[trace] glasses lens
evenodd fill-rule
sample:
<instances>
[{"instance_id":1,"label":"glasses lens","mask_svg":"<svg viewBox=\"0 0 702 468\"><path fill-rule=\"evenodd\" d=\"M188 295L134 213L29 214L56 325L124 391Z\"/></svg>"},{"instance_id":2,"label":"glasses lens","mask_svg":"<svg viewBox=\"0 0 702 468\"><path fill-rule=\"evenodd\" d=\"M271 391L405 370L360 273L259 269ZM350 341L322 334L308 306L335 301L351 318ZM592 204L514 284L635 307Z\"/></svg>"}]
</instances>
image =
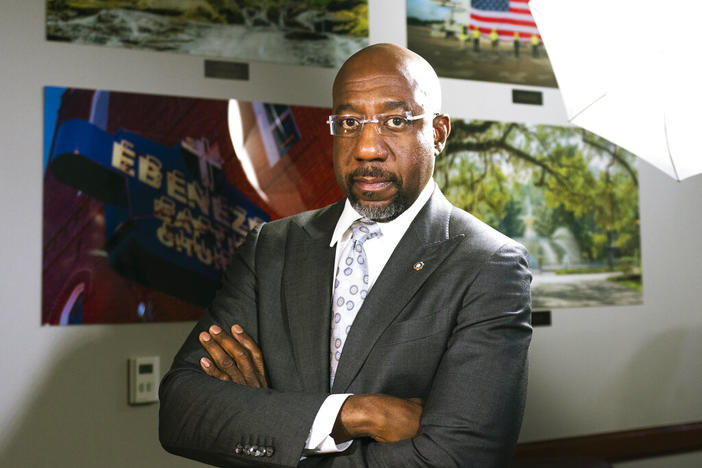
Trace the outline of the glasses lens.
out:
<instances>
[{"instance_id":1,"label":"glasses lens","mask_svg":"<svg viewBox=\"0 0 702 468\"><path fill-rule=\"evenodd\" d=\"M355 136L359 135L364 125L368 123L376 124L376 130L381 134L385 136L395 135L409 131L412 128L415 121L424 117L425 114L414 116L408 112L403 115L387 115L379 114L374 116L369 119L363 119L356 117L334 115L330 116L328 121L330 125L331 134L335 136Z\"/></svg>"},{"instance_id":2,"label":"glasses lens","mask_svg":"<svg viewBox=\"0 0 702 468\"><path fill-rule=\"evenodd\" d=\"M362 121L356 118L345 116L331 116L330 121L331 131L334 136L351 136L359 133L363 125Z\"/></svg>"},{"instance_id":3,"label":"glasses lens","mask_svg":"<svg viewBox=\"0 0 702 468\"><path fill-rule=\"evenodd\" d=\"M407 131L411 125L411 121L407 118L399 115L393 115L391 116L387 116L382 118L381 123L382 121L381 131L388 133L399 133Z\"/></svg>"}]
</instances>

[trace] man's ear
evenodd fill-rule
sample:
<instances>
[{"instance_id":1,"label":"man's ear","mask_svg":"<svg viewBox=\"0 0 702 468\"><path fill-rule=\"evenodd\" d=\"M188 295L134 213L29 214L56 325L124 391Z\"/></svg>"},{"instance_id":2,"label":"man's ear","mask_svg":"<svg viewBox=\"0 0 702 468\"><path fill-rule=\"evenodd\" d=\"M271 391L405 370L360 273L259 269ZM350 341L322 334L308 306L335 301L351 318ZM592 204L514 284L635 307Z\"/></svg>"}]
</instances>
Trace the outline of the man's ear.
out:
<instances>
[{"instance_id":1,"label":"man's ear","mask_svg":"<svg viewBox=\"0 0 702 468\"><path fill-rule=\"evenodd\" d=\"M445 114L440 114L435 116L433 121L434 135L434 157L438 156L443 150L450 132L451 125L450 124L450 117Z\"/></svg>"}]
</instances>

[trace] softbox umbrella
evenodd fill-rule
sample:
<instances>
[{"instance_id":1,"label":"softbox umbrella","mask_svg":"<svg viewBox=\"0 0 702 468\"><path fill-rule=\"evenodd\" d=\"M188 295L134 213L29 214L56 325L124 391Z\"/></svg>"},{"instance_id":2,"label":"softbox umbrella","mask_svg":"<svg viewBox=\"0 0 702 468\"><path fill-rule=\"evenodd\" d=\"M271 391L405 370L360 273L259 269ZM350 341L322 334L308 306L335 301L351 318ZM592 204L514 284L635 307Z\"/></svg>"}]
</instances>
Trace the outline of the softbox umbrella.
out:
<instances>
[{"instance_id":1,"label":"softbox umbrella","mask_svg":"<svg viewBox=\"0 0 702 468\"><path fill-rule=\"evenodd\" d=\"M570 122L595 133L626 149L678 180L683 179L702 172L702 79L702 34L699 30L702 22L702 2L694 0L530 0L530 7L551 62Z\"/></svg>"}]
</instances>

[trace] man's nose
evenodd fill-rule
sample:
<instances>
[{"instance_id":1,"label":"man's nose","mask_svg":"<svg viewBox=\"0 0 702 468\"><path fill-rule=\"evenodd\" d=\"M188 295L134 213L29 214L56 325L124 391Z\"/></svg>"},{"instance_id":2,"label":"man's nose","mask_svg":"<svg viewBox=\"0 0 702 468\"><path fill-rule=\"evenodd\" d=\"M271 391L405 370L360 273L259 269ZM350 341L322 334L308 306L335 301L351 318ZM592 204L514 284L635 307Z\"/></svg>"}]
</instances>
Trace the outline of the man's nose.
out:
<instances>
[{"instance_id":1,"label":"man's nose","mask_svg":"<svg viewBox=\"0 0 702 468\"><path fill-rule=\"evenodd\" d=\"M360 160L385 160L387 157L387 148L385 140L379 131L379 123L373 122L368 122L364 124L358 137L357 145L356 158Z\"/></svg>"}]
</instances>

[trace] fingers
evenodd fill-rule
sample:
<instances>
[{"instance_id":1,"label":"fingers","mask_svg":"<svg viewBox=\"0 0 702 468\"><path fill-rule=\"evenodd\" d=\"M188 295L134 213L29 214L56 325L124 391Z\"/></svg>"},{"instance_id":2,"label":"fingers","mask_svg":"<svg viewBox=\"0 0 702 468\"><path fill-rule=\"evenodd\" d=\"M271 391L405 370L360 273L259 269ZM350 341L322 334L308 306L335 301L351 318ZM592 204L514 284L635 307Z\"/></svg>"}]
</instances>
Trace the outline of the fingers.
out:
<instances>
[{"instance_id":1,"label":"fingers","mask_svg":"<svg viewBox=\"0 0 702 468\"><path fill-rule=\"evenodd\" d=\"M236 383L253 387L267 387L262 353L256 344L240 326L236 325L232 327L232 334L234 338L223 332L220 327L213 325L208 332L202 332L199 337L201 343L212 359L211 361L204 358L200 363L202 368L209 375L224 380L230 380ZM207 367L208 362L211 366Z\"/></svg>"},{"instance_id":2,"label":"fingers","mask_svg":"<svg viewBox=\"0 0 702 468\"><path fill-rule=\"evenodd\" d=\"M205 371L205 373L211 376L220 380L227 381L231 381L231 378L227 374L220 370L217 366L213 364L211 360L203 356L200 361L201 368Z\"/></svg>"},{"instance_id":3,"label":"fingers","mask_svg":"<svg viewBox=\"0 0 702 468\"><path fill-rule=\"evenodd\" d=\"M262 352L257 345L243 329L240 325L233 325L231 329L232 335L239 343L247 349L251 358L258 381L260 382L262 387L268 387L268 386L265 376L265 371Z\"/></svg>"},{"instance_id":4,"label":"fingers","mask_svg":"<svg viewBox=\"0 0 702 468\"><path fill-rule=\"evenodd\" d=\"M201 365L207 374L223 380L230 380L236 383L244 385L247 384L245 378L230 354L213 338L220 334L221 336L221 328L214 326L210 328L210 333L205 332L201 332L199 336L200 342L212 359L209 363L213 365L208 368L205 368L203 360L200 361ZM219 331L219 333L214 333L214 331Z\"/></svg>"}]
</instances>

